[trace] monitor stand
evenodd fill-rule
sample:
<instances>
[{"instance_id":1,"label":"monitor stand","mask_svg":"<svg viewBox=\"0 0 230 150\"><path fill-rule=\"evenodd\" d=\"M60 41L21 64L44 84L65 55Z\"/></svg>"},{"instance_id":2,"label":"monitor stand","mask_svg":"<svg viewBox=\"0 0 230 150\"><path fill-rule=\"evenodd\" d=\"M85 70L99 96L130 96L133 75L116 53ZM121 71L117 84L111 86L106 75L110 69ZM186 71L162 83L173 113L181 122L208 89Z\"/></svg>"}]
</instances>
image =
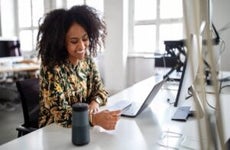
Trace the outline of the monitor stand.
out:
<instances>
[{"instance_id":1,"label":"monitor stand","mask_svg":"<svg viewBox=\"0 0 230 150\"><path fill-rule=\"evenodd\" d=\"M176 111L172 117L172 120L181 121L186 121L188 117L189 117L191 112L190 113L190 108L192 107L189 106L180 106L182 107L178 107Z\"/></svg>"}]
</instances>

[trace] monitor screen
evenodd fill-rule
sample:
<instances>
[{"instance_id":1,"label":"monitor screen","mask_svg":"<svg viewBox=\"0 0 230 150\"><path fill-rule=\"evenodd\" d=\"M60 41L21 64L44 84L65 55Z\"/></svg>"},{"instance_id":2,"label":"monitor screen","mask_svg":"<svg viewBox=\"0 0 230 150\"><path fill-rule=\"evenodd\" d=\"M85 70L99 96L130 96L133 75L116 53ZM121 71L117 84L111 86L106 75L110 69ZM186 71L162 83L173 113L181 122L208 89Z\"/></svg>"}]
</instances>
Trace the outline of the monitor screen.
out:
<instances>
[{"instance_id":1,"label":"monitor screen","mask_svg":"<svg viewBox=\"0 0 230 150\"><path fill-rule=\"evenodd\" d=\"M5 57L10 57L21 56L20 45L20 44L19 40L15 39L0 39L0 58Z\"/></svg>"},{"instance_id":2,"label":"monitor screen","mask_svg":"<svg viewBox=\"0 0 230 150\"><path fill-rule=\"evenodd\" d=\"M0 62L1 64L7 62L15 62L23 60L23 58L20 48L20 41L16 38L4 38L0 37Z\"/></svg>"}]
</instances>

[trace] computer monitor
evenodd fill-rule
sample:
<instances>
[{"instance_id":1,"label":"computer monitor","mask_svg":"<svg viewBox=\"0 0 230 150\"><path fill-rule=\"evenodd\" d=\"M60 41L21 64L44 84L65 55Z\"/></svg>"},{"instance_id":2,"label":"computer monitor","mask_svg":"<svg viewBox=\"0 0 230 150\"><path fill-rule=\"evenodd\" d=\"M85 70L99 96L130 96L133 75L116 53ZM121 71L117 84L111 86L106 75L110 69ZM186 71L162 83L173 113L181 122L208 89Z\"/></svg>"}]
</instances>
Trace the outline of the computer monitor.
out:
<instances>
[{"instance_id":1,"label":"computer monitor","mask_svg":"<svg viewBox=\"0 0 230 150\"><path fill-rule=\"evenodd\" d=\"M197 72L199 63L197 58L199 57L200 47L199 43L200 39L194 34L193 34L185 41L186 43L186 55L184 59L185 59L183 67L180 81L179 85L178 90L174 104L175 108L176 107L186 100L186 99L190 97L190 95L188 92L189 87L192 85L194 80L195 80L195 76Z\"/></svg>"},{"instance_id":2,"label":"computer monitor","mask_svg":"<svg viewBox=\"0 0 230 150\"><path fill-rule=\"evenodd\" d=\"M218 63L219 52L214 47L214 45L218 45L220 41L220 37L213 23L213 21L212 17L214 12L213 11L213 4L212 0L205 0L203 4L204 4L202 8L205 10L199 15L204 16L202 19L207 22L205 33L203 37L204 38L203 45L206 49L204 49L206 55L204 56L206 61L207 61L210 66L209 71L208 69L210 76L205 80L209 79L210 80L210 84L214 93L215 110L211 117L213 117L214 122L213 125L216 129L216 144L218 144L218 149L226 149L225 141L224 139L225 135L223 123L222 109L221 104L221 99L219 91L219 85L218 74L219 70Z\"/></svg>"},{"instance_id":3,"label":"computer monitor","mask_svg":"<svg viewBox=\"0 0 230 150\"><path fill-rule=\"evenodd\" d=\"M224 138L224 133L222 123L222 119L218 118L215 118L219 116L217 111L221 111L222 110L217 110L221 108L215 108L217 109L211 111L208 107L207 101L210 97L206 95L205 88L206 86L199 83L194 83L190 88L196 108L196 116L198 124L199 140L200 145L200 149L221 149L225 150L227 145L226 144ZM215 100L215 95L213 95L213 96Z\"/></svg>"},{"instance_id":4,"label":"computer monitor","mask_svg":"<svg viewBox=\"0 0 230 150\"><path fill-rule=\"evenodd\" d=\"M0 41L0 62L4 62L9 60L13 61L22 60L22 54L20 48L20 41L16 38L2 38L1 36Z\"/></svg>"},{"instance_id":5,"label":"computer monitor","mask_svg":"<svg viewBox=\"0 0 230 150\"><path fill-rule=\"evenodd\" d=\"M190 89L195 103L196 112L196 116L198 124L199 141L200 149L218 149L216 130L215 123L212 117L213 117L213 115L212 113L208 111L206 104L206 95L204 91L201 90L204 90L204 86L201 85L197 83L195 84L193 84Z\"/></svg>"},{"instance_id":6,"label":"computer monitor","mask_svg":"<svg viewBox=\"0 0 230 150\"><path fill-rule=\"evenodd\" d=\"M188 62L187 67L193 66L193 70L193 75L186 75L191 69L186 68L185 73L185 77L189 77L190 80L186 81L187 87L186 86L183 89L183 83L181 89L187 91L187 88L189 85L191 90L191 94L194 98L197 105L196 109L198 110L200 119L199 117L198 119L200 131L199 129L200 140L205 138L207 143L201 143L201 149L219 149L219 145L221 147L220 149L224 149L224 134L222 120L221 110L220 99L217 87L217 75L215 71L215 60L212 58L213 54L213 45L218 44L219 36L215 29L215 25L213 27L211 15L212 11L211 4L212 0L206 0L204 1L184 1L184 10L186 33L187 37L190 37L191 32L195 34L189 43L188 41L188 48L190 48L189 52L194 54L195 47L198 47L198 54L197 61L192 62L192 65L188 65L190 63L189 59ZM212 54L207 56L210 61L210 66L212 77L212 84L214 88L214 100L216 103L216 108L217 108L214 112L214 114L209 112L207 108L207 95L204 88L206 88L204 77L204 64L206 60L206 56L204 54L206 47L208 52ZM203 20L205 24L205 31L200 32L201 25ZM213 37L211 30L214 30L216 37ZM216 128L217 132L214 132ZM199 69L194 68L195 67Z\"/></svg>"}]
</instances>

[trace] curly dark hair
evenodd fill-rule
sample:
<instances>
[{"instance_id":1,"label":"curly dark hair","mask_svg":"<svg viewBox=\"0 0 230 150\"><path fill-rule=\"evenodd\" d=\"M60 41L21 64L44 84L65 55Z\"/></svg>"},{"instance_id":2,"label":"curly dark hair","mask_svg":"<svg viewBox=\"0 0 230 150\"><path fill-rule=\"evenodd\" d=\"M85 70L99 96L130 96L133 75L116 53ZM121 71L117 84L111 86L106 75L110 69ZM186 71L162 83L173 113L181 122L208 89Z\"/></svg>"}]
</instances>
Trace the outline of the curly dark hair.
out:
<instances>
[{"instance_id":1,"label":"curly dark hair","mask_svg":"<svg viewBox=\"0 0 230 150\"><path fill-rule=\"evenodd\" d=\"M72 24L77 23L83 27L86 31L88 35L90 43L89 46L89 55L95 57L102 46L105 42L105 38L107 34L105 21L104 20L97 10L89 6L85 5L78 5L74 6L68 10L62 9L56 9L46 14L42 23L40 25L41 19L39 22L39 29L37 37L37 42L36 49L38 52L38 57L41 57L42 63L50 68L51 68L55 65L60 64L65 62L68 57L68 53L66 47L65 41L66 35L68 31Z\"/></svg>"}]
</instances>

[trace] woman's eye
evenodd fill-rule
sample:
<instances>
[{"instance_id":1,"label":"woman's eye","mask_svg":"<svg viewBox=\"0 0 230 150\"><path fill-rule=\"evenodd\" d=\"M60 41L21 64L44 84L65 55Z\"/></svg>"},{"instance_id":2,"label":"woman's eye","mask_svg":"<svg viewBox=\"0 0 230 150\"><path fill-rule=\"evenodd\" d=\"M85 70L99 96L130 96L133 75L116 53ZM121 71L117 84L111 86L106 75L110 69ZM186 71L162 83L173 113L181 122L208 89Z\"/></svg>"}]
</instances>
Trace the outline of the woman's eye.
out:
<instances>
[{"instance_id":1,"label":"woman's eye","mask_svg":"<svg viewBox=\"0 0 230 150\"><path fill-rule=\"evenodd\" d=\"M83 41L88 41L88 38L84 38Z\"/></svg>"},{"instance_id":2,"label":"woman's eye","mask_svg":"<svg viewBox=\"0 0 230 150\"><path fill-rule=\"evenodd\" d=\"M70 41L70 43L75 44L79 43L77 42L79 41Z\"/></svg>"},{"instance_id":3,"label":"woman's eye","mask_svg":"<svg viewBox=\"0 0 230 150\"><path fill-rule=\"evenodd\" d=\"M84 41L88 41L89 40L88 35L86 35L82 37L83 42Z\"/></svg>"}]
</instances>

